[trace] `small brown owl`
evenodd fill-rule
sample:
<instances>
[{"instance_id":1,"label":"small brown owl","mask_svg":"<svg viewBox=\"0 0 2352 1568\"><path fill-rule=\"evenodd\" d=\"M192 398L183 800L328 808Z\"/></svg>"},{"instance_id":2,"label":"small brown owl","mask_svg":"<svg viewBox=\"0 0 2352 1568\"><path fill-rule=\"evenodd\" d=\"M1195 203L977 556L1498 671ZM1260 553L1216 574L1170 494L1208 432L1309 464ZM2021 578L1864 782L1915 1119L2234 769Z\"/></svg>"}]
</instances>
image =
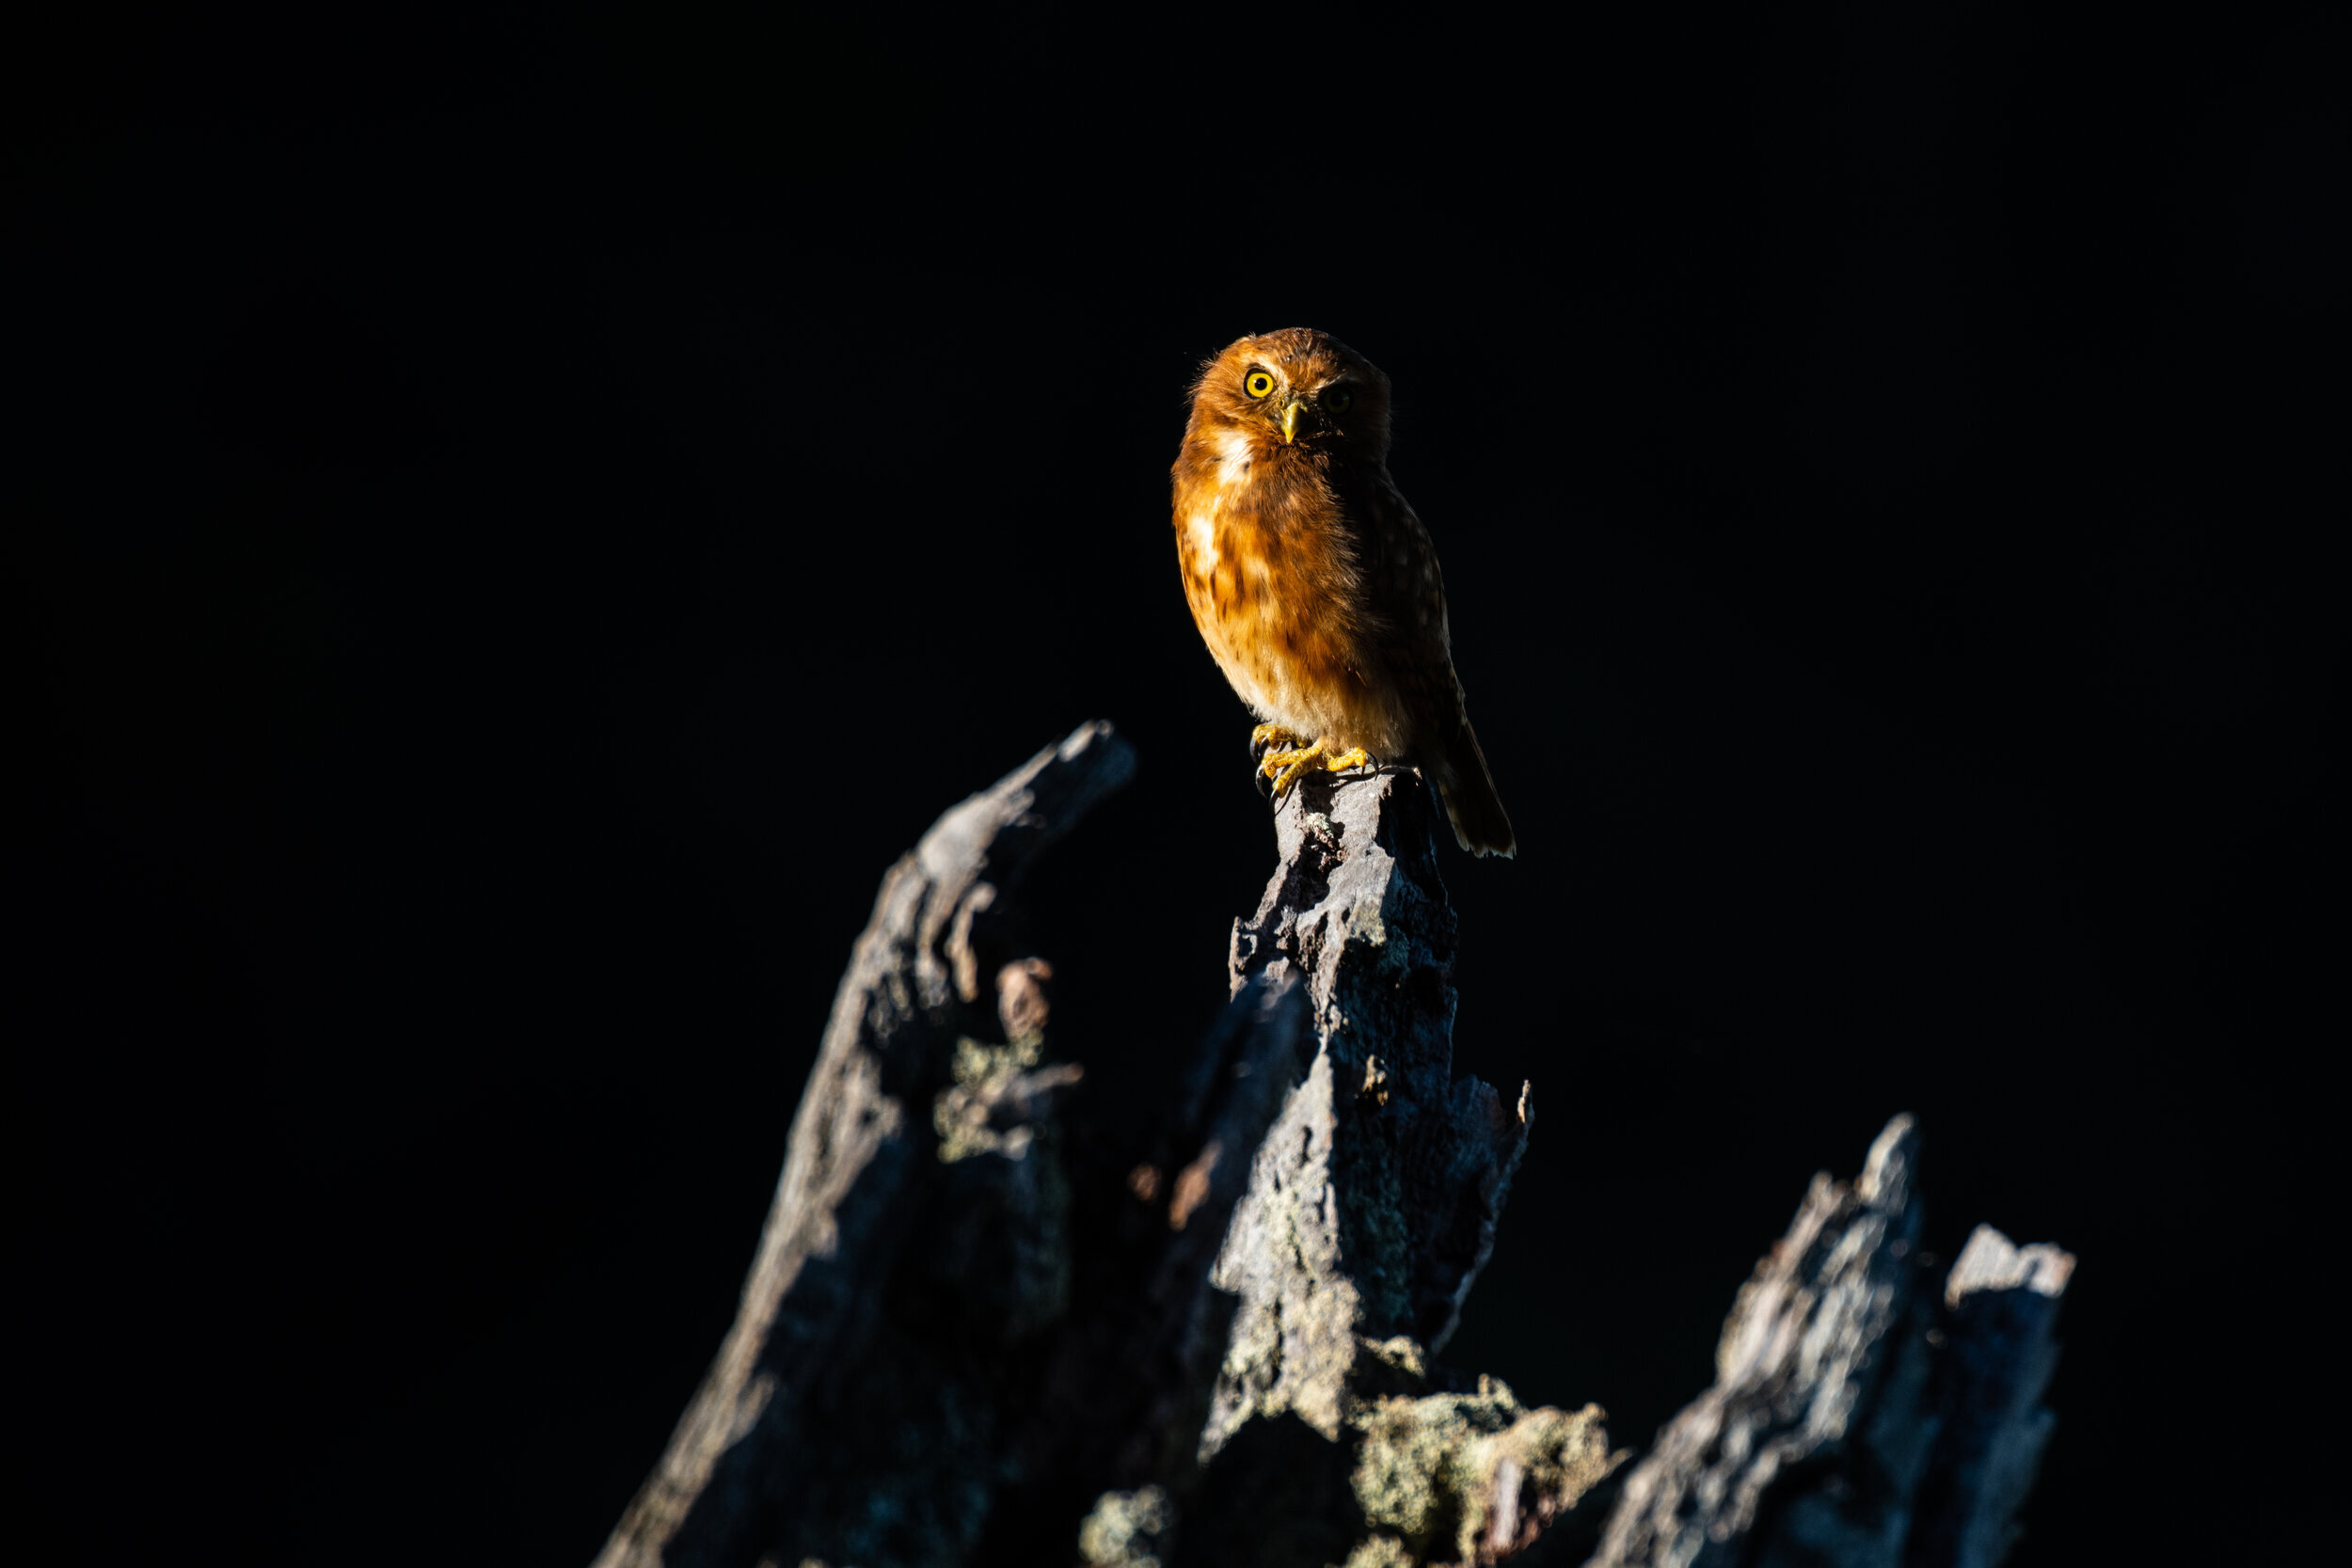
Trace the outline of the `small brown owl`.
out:
<instances>
[{"instance_id":1,"label":"small brown owl","mask_svg":"<svg viewBox=\"0 0 2352 1568\"><path fill-rule=\"evenodd\" d=\"M1337 770L1380 763L1413 764L1438 786L1461 847L1476 854L1514 855L1517 843L1470 721L1451 657L1447 605L1432 539L1388 473L1390 385L1380 370L1325 333L1295 328L1238 340L1207 364L1193 388L1190 420L1173 472L1174 529L1184 585L1196 624L1221 670L1262 722L1252 739L1279 799L1309 768Z\"/></svg>"}]
</instances>

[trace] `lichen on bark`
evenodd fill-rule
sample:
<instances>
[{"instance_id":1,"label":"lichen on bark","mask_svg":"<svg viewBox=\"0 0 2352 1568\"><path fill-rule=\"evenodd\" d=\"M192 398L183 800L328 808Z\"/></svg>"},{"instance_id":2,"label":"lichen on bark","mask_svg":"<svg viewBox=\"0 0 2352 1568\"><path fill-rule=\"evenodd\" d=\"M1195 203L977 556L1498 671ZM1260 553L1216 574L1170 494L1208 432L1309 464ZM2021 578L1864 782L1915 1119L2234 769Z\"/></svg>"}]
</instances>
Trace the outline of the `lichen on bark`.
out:
<instances>
[{"instance_id":1,"label":"lichen on bark","mask_svg":"<svg viewBox=\"0 0 2352 1568\"><path fill-rule=\"evenodd\" d=\"M1396 1541L1411 1561L1491 1562L1530 1546L1565 1509L1574 1505L1628 1456L1611 1452L1600 1407L1589 1404L1573 1414L1550 1407L1527 1410L1502 1381L1482 1375L1473 1392L1376 1398L1359 1402L1348 1422L1359 1437L1353 1489L1366 1523L1379 1538Z\"/></svg>"}]
</instances>

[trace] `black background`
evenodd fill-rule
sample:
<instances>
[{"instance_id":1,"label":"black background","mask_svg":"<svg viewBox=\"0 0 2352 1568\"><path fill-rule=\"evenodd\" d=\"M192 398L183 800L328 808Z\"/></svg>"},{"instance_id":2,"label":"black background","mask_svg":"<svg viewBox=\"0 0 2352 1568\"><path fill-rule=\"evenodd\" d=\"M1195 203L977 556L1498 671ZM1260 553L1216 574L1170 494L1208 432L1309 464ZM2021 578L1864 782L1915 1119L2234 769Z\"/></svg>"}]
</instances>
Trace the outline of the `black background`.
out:
<instances>
[{"instance_id":1,"label":"black background","mask_svg":"<svg viewBox=\"0 0 2352 1568\"><path fill-rule=\"evenodd\" d=\"M1043 879L1062 1049L1116 1095L1213 1013L1226 934L1272 863L1236 705L1198 643L1172 571L1165 491L1192 367L1243 331L1320 325L1369 354L1397 384L1396 475L1438 538L1471 708L1524 847L1516 863L1444 860L1463 926L1459 1067L1537 1088L1541 1120L1492 1264L1448 1355L1544 1402L1601 1402L1635 1444L1708 1381L1720 1315L1819 1167L1850 1173L1889 1113L1924 1118L1933 1245L1948 1254L1977 1220L2077 1250L2056 1438L2018 1563L2255 1555L2288 1544L2322 1494L2280 1431L2329 1355L2331 1233L2309 1203L2336 1120L2314 1074L2344 1038L2341 515L2346 178L2342 25L2293 6L2089 12L1902 3L1832 9L1610 8L1525 32L1470 13L1404 26L1335 7L857 21L834 13L399 7L188 24L97 9L9 49L8 614L19 680L7 1110L26 1513L91 1562L218 1551L244 1560L584 1562L655 1456L727 1321L834 986L881 872L946 806L1089 716L1120 723L1144 772ZM2280 1501L2233 1507L2260 1467L2284 1465Z\"/></svg>"}]
</instances>

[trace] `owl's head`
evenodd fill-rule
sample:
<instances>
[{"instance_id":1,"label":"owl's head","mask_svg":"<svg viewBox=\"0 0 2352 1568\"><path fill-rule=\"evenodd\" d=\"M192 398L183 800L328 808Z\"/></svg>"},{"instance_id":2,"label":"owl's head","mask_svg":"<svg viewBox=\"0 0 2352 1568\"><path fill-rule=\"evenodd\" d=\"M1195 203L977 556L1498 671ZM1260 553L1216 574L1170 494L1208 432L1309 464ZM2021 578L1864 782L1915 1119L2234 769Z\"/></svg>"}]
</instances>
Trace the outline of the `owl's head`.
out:
<instances>
[{"instance_id":1,"label":"owl's head","mask_svg":"<svg viewBox=\"0 0 2352 1568\"><path fill-rule=\"evenodd\" d=\"M1387 376L1359 355L1329 335L1310 328L1293 328L1239 339L1208 362L1194 385L1190 436L1237 430L1271 444L1384 461L1389 443L1390 390Z\"/></svg>"}]
</instances>

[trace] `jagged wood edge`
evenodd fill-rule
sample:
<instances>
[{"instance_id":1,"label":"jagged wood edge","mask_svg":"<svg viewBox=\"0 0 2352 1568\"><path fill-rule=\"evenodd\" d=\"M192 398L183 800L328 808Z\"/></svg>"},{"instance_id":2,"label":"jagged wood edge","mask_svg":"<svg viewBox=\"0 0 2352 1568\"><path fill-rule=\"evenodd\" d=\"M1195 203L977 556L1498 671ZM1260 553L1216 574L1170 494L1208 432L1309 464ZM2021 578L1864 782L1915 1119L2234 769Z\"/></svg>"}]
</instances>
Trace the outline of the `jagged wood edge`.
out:
<instances>
[{"instance_id":1,"label":"jagged wood edge","mask_svg":"<svg viewBox=\"0 0 2352 1568\"><path fill-rule=\"evenodd\" d=\"M1588 1568L1723 1568L1735 1564L1804 1563L1827 1568L1989 1568L2006 1554L2056 1418L2041 1402L2056 1362L2055 1323L2074 1259L2048 1243L2018 1248L1990 1226L1979 1226L1937 1291L1931 1259L1919 1251L1918 1131L1909 1115L1890 1120L1851 1183L1817 1175L1788 1231L1741 1287L1720 1336L1715 1383L1672 1419L1624 1481Z\"/></svg>"},{"instance_id":2,"label":"jagged wood edge","mask_svg":"<svg viewBox=\"0 0 2352 1568\"><path fill-rule=\"evenodd\" d=\"M1089 723L946 815L885 875L867 925L857 940L790 1132L787 1157L731 1328L664 1452L596 1559L596 1568L658 1568L691 1520L705 1535L693 1555L712 1561L754 1560L770 1474L782 1460L801 1375L821 1366L861 1298L876 1291L892 1253L893 1204L926 1140L909 1133L910 1091L920 1086L922 1062L954 1028L953 1009L978 1002L981 981L971 942L972 925L1050 843L1134 773L1134 752L1104 723Z\"/></svg>"}]
</instances>

